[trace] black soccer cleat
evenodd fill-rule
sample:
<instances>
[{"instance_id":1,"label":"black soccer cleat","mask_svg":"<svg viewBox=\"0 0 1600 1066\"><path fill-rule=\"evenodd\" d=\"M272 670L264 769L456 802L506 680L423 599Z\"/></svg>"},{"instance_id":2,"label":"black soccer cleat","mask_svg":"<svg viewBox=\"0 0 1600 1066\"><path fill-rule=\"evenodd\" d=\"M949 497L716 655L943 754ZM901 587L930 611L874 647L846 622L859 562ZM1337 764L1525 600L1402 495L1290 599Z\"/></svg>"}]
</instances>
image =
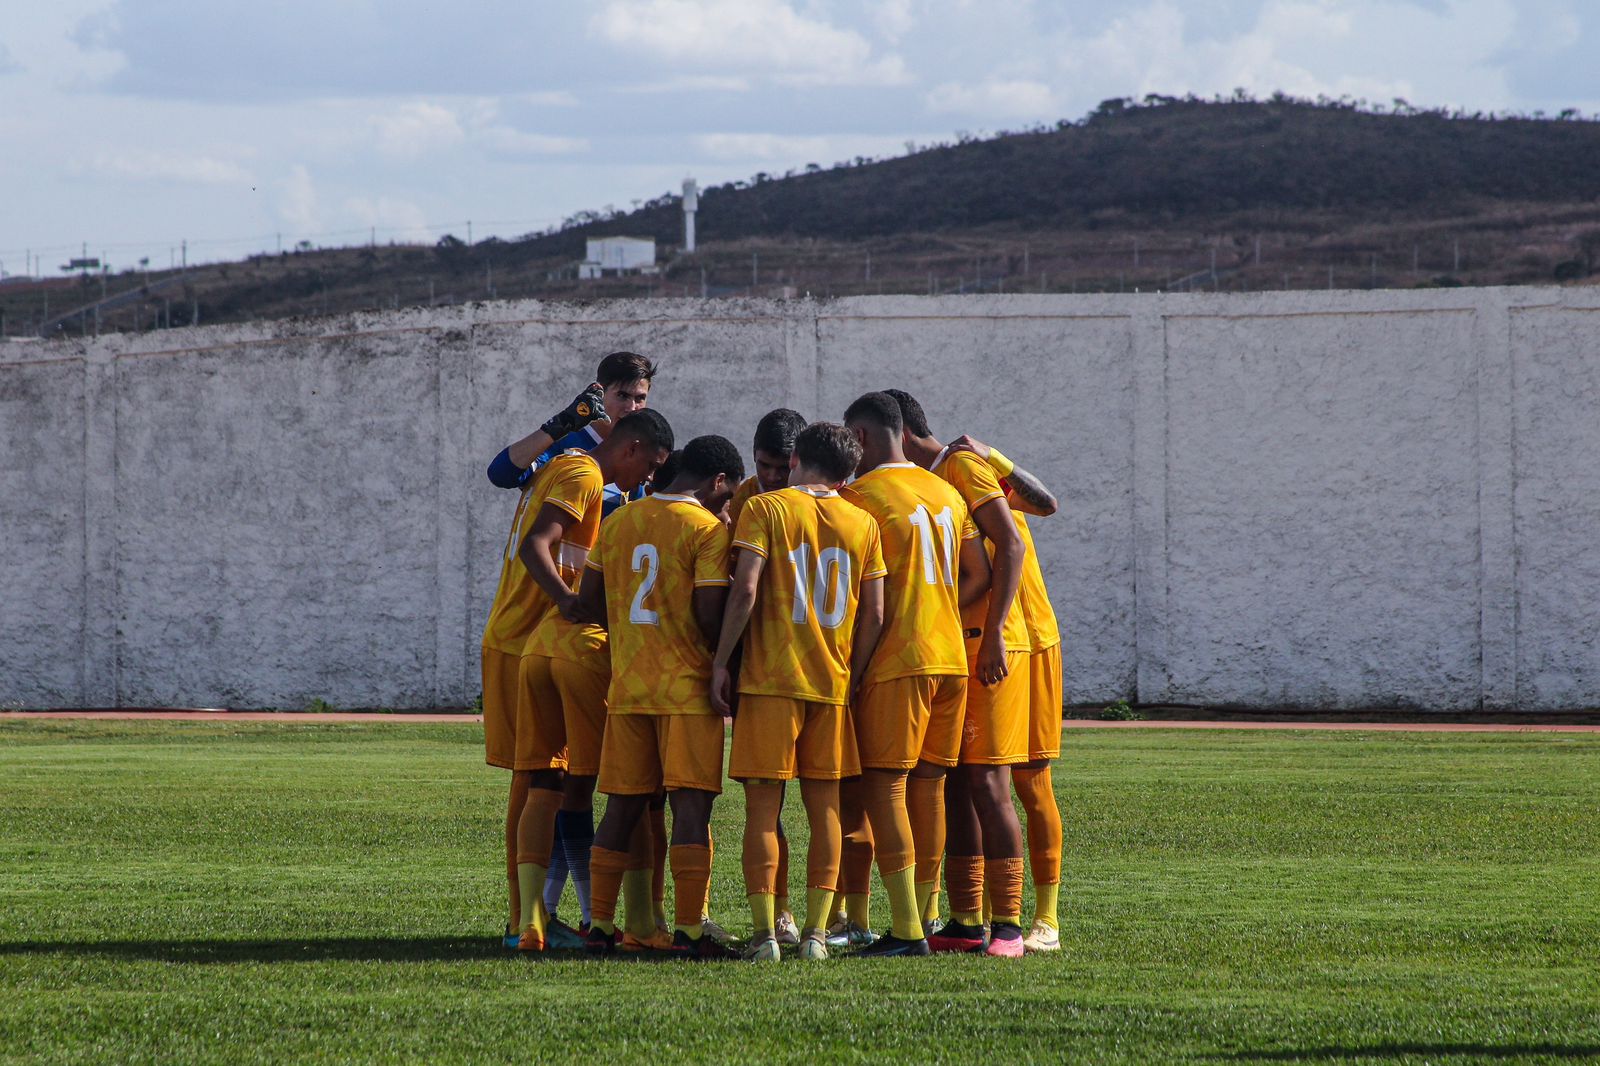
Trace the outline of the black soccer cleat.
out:
<instances>
[{"instance_id":1,"label":"black soccer cleat","mask_svg":"<svg viewBox=\"0 0 1600 1066\"><path fill-rule=\"evenodd\" d=\"M854 953L855 958L880 958L910 956L926 956L932 954L927 938L919 938L912 940L902 939L890 934L884 934L871 944L861 948Z\"/></svg>"},{"instance_id":2,"label":"black soccer cleat","mask_svg":"<svg viewBox=\"0 0 1600 1066\"><path fill-rule=\"evenodd\" d=\"M720 943L707 934L694 939L682 930L676 930L673 935L672 954L690 961L716 961L735 960L741 957L740 952Z\"/></svg>"},{"instance_id":3,"label":"black soccer cleat","mask_svg":"<svg viewBox=\"0 0 1600 1066\"><path fill-rule=\"evenodd\" d=\"M596 927L591 927L584 940L584 949L587 954L595 956L609 956L615 954L617 950L617 943L613 934L609 934Z\"/></svg>"}]
</instances>

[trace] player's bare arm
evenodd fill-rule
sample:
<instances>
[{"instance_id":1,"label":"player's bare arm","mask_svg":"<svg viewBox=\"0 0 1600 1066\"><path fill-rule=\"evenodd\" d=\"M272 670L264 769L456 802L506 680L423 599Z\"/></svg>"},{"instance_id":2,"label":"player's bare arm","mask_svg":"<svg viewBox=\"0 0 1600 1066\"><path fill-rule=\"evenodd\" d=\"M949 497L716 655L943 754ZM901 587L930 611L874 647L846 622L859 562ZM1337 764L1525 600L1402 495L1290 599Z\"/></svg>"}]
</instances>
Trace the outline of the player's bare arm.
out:
<instances>
[{"instance_id":1,"label":"player's bare arm","mask_svg":"<svg viewBox=\"0 0 1600 1066\"><path fill-rule=\"evenodd\" d=\"M607 628L607 615L604 576L602 572L586 567L580 585L575 613L577 617L575 620Z\"/></svg>"},{"instance_id":2,"label":"player's bare arm","mask_svg":"<svg viewBox=\"0 0 1600 1066\"><path fill-rule=\"evenodd\" d=\"M518 549L519 557L532 578L558 608L564 616L572 620L577 597L566 585L556 564L555 555L557 547L569 529L578 521L571 513L551 503L545 503Z\"/></svg>"},{"instance_id":3,"label":"player's bare arm","mask_svg":"<svg viewBox=\"0 0 1600 1066\"><path fill-rule=\"evenodd\" d=\"M711 697L713 706L720 714L730 714L732 706L732 679L729 663L747 627L755 603L758 585L767 560L758 553L741 549L727 598L713 661Z\"/></svg>"},{"instance_id":4,"label":"player's bare arm","mask_svg":"<svg viewBox=\"0 0 1600 1066\"><path fill-rule=\"evenodd\" d=\"M958 557L958 607L964 609L984 596L990 590L992 579L992 570L988 554L981 536L961 541Z\"/></svg>"},{"instance_id":5,"label":"player's bare arm","mask_svg":"<svg viewBox=\"0 0 1600 1066\"><path fill-rule=\"evenodd\" d=\"M709 586L695 589L692 598L692 607L696 623L706 642L708 647L714 650L718 644L729 593L728 588L720 586Z\"/></svg>"},{"instance_id":6,"label":"player's bare arm","mask_svg":"<svg viewBox=\"0 0 1600 1066\"><path fill-rule=\"evenodd\" d=\"M961 450L970 451L991 464L1008 485L1008 503L1025 513L1048 518L1058 510L1058 500L1037 476L1005 459L996 449L968 435L963 435L949 445L952 451ZM995 464L995 457L1001 458L1000 467Z\"/></svg>"},{"instance_id":7,"label":"player's bare arm","mask_svg":"<svg viewBox=\"0 0 1600 1066\"><path fill-rule=\"evenodd\" d=\"M994 498L983 504L973 513L974 522L982 534L994 547L990 593L985 623L976 664L977 675L981 683L992 686L1008 675L1003 630L1020 584L1025 549L1009 507L1002 498Z\"/></svg>"},{"instance_id":8,"label":"player's bare arm","mask_svg":"<svg viewBox=\"0 0 1600 1066\"><path fill-rule=\"evenodd\" d=\"M881 576L862 582L857 606L855 631L852 644L850 689L852 700L856 697L865 681L869 664L882 636L885 618L885 579Z\"/></svg>"}]
</instances>

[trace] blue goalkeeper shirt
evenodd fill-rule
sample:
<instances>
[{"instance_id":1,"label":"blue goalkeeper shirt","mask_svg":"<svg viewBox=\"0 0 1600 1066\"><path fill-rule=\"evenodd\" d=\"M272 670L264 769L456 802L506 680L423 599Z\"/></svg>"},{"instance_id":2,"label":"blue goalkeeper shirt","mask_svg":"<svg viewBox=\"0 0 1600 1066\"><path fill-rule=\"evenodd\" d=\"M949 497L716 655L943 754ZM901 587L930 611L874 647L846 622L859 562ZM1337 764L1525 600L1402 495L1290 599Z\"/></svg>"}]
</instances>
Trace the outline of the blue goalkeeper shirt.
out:
<instances>
[{"instance_id":1,"label":"blue goalkeeper shirt","mask_svg":"<svg viewBox=\"0 0 1600 1066\"><path fill-rule=\"evenodd\" d=\"M564 452L573 449L591 451L603 440L591 425L566 435L537 457L527 469L519 469L509 459L509 447L498 454L488 467L487 477L496 487L522 489L544 465ZM643 486L630 495L612 483L604 487L602 518L606 517L630 499L643 498Z\"/></svg>"}]
</instances>

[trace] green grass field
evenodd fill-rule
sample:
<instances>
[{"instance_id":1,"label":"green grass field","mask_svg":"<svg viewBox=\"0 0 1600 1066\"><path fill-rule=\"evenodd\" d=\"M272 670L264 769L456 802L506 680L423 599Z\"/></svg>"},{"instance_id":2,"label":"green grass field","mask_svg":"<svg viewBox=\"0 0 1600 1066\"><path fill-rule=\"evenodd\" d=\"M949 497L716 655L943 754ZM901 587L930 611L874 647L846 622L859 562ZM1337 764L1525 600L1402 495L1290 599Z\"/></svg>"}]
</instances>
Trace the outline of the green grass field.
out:
<instances>
[{"instance_id":1,"label":"green grass field","mask_svg":"<svg viewBox=\"0 0 1600 1066\"><path fill-rule=\"evenodd\" d=\"M506 775L481 765L481 734L472 726L104 723L0 721L0 1062L430 1061L830 1061L1571 1062L1600 1052L1600 736L1137 731L1072 733L1055 776L1067 819L1062 955L1018 960L949 957L753 967L508 956L497 945L503 896L499 838ZM738 932L747 929L736 846L742 814L736 785L720 805L713 910ZM804 822L794 801L786 820L798 842Z\"/></svg>"}]
</instances>

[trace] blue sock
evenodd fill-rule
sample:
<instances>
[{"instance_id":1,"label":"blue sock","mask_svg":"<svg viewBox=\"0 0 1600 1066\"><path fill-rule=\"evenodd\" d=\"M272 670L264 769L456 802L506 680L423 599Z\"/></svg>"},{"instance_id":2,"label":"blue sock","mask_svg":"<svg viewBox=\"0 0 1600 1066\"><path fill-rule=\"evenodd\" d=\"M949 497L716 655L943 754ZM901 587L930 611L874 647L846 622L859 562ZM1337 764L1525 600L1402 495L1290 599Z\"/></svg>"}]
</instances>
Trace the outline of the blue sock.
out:
<instances>
[{"instance_id":1,"label":"blue sock","mask_svg":"<svg viewBox=\"0 0 1600 1066\"><path fill-rule=\"evenodd\" d=\"M591 808L579 811L558 811L557 823L566 865L578 898L583 924L591 922L590 869L590 858L594 835L593 813Z\"/></svg>"},{"instance_id":2,"label":"blue sock","mask_svg":"<svg viewBox=\"0 0 1600 1066\"><path fill-rule=\"evenodd\" d=\"M546 910L551 917L555 917L568 877L568 869L563 847L562 822L558 811L552 845L551 858L543 893Z\"/></svg>"}]
</instances>

